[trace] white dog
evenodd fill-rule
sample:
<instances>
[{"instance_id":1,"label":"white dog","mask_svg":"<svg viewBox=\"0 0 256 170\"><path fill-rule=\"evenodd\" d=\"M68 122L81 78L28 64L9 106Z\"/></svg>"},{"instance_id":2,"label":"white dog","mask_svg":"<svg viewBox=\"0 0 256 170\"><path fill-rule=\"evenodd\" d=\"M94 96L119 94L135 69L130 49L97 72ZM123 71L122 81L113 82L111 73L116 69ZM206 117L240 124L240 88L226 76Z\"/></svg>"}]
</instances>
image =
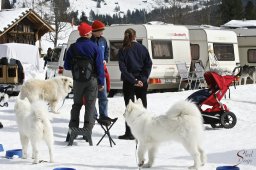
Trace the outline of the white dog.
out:
<instances>
[{"instance_id":1,"label":"white dog","mask_svg":"<svg viewBox=\"0 0 256 170\"><path fill-rule=\"evenodd\" d=\"M191 169L197 169L201 166L205 164L206 160L205 154L200 144L201 136L203 132L203 127L202 118L201 114L196 105L192 103L187 101L183 101L179 102L169 109L165 115L154 117L144 108L140 99L135 103L130 100L125 112L124 117L131 129L132 133L138 142L138 165L145 167L151 167L154 161L156 151L160 143L169 140L174 140L180 142L184 146L194 159L194 165L189 168ZM144 165L144 156L147 151L148 153L148 163Z\"/></svg>"},{"instance_id":2,"label":"white dog","mask_svg":"<svg viewBox=\"0 0 256 170\"><path fill-rule=\"evenodd\" d=\"M39 154L38 146L39 142L43 139L46 143L48 147L50 159L50 162L53 162L53 156L52 152L53 144L53 131L49 116L47 104L43 101L37 101L31 104L30 103L28 99L26 98L22 100L18 98L15 104L15 105L14 109L16 113L17 122L19 130L21 143L22 144L23 158L26 159L27 157L27 152L29 140L31 142L32 150L33 151L32 158L34 158L34 162L32 163L39 163L38 152Z\"/></svg>"},{"instance_id":3,"label":"white dog","mask_svg":"<svg viewBox=\"0 0 256 170\"><path fill-rule=\"evenodd\" d=\"M20 96L20 99L24 99L26 97L28 98L30 102L36 101L40 99L47 101L49 104L53 113L57 113L56 107L59 101L64 99L71 91L73 87L73 79L68 77L63 76L59 76L51 79L43 80L33 79L29 80L23 84L22 88L21 88L19 96Z\"/></svg>"}]
</instances>

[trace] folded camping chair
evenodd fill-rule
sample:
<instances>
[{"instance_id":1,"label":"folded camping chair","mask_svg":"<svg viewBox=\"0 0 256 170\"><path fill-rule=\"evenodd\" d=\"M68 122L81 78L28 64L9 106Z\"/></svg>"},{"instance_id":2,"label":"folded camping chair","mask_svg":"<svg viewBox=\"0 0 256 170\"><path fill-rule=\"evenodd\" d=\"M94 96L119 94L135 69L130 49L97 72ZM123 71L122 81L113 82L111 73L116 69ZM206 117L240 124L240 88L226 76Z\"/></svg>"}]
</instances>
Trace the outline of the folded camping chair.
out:
<instances>
[{"instance_id":1,"label":"folded camping chair","mask_svg":"<svg viewBox=\"0 0 256 170\"><path fill-rule=\"evenodd\" d=\"M8 98L7 90L11 88L12 89L15 87L13 85L9 85L5 86L6 85L1 85L0 88L0 107L8 107L8 102L7 101L9 97Z\"/></svg>"},{"instance_id":2,"label":"folded camping chair","mask_svg":"<svg viewBox=\"0 0 256 170\"><path fill-rule=\"evenodd\" d=\"M101 138L97 144L98 146L106 135L107 135L109 139L110 145L112 148L112 142L115 146L116 145L112 138L110 134L110 130L117 120L119 118L116 118L112 119L105 120L99 119L97 119L97 121L100 125L103 130L104 130L104 134Z\"/></svg>"},{"instance_id":3,"label":"folded camping chair","mask_svg":"<svg viewBox=\"0 0 256 170\"><path fill-rule=\"evenodd\" d=\"M196 62L195 65L195 69L194 73L195 77L195 84L194 89L197 88L195 87L202 88L205 82L205 80L204 75L205 71L203 67L200 62ZM198 83L198 87L197 85Z\"/></svg>"},{"instance_id":4,"label":"folded camping chair","mask_svg":"<svg viewBox=\"0 0 256 170\"><path fill-rule=\"evenodd\" d=\"M93 144L91 136L91 132L87 129L89 128L82 128L70 127L68 131L67 137L66 138L66 142L68 142L68 146L72 146L73 145L73 141L77 138L78 135L82 135L84 140L89 143L90 146L94 145Z\"/></svg>"},{"instance_id":5,"label":"folded camping chair","mask_svg":"<svg viewBox=\"0 0 256 170\"><path fill-rule=\"evenodd\" d=\"M181 83L185 81L187 81L189 87L187 88L190 89L191 89L192 77L192 76L187 67L185 62L181 63L176 63L176 68L177 66L178 73L180 77L179 87L178 89L180 92Z\"/></svg>"}]
</instances>

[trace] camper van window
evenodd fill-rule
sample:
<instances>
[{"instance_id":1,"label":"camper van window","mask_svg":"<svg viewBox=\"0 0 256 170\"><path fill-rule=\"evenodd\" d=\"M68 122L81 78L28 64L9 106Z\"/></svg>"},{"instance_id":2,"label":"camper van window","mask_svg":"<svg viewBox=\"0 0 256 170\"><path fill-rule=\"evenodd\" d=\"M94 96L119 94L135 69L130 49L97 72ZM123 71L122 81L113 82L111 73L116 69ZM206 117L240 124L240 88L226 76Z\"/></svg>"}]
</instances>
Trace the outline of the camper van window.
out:
<instances>
[{"instance_id":1,"label":"camper van window","mask_svg":"<svg viewBox=\"0 0 256 170\"><path fill-rule=\"evenodd\" d=\"M247 53L248 61L248 63L256 63L256 49L249 49Z\"/></svg>"},{"instance_id":2,"label":"camper van window","mask_svg":"<svg viewBox=\"0 0 256 170\"><path fill-rule=\"evenodd\" d=\"M117 55L119 50L122 46L122 41L110 41L110 61L118 61L118 56Z\"/></svg>"},{"instance_id":3,"label":"camper van window","mask_svg":"<svg viewBox=\"0 0 256 170\"><path fill-rule=\"evenodd\" d=\"M156 40L152 40L151 43L152 47L153 59L173 59L172 42L173 41Z\"/></svg>"},{"instance_id":4,"label":"camper van window","mask_svg":"<svg viewBox=\"0 0 256 170\"><path fill-rule=\"evenodd\" d=\"M121 50L123 43L123 41L110 41L110 61L118 61L118 55L117 55L120 48ZM142 44L142 40L137 40L138 43Z\"/></svg>"},{"instance_id":5,"label":"camper van window","mask_svg":"<svg viewBox=\"0 0 256 170\"><path fill-rule=\"evenodd\" d=\"M200 48L199 44L190 44L191 52L192 61L193 60L199 60L200 52Z\"/></svg>"},{"instance_id":6,"label":"camper van window","mask_svg":"<svg viewBox=\"0 0 256 170\"><path fill-rule=\"evenodd\" d=\"M233 44L226 44L214 43L213 45L214 53L219 61L235 61L234 49Z\"/></svg>"}]
</instances>

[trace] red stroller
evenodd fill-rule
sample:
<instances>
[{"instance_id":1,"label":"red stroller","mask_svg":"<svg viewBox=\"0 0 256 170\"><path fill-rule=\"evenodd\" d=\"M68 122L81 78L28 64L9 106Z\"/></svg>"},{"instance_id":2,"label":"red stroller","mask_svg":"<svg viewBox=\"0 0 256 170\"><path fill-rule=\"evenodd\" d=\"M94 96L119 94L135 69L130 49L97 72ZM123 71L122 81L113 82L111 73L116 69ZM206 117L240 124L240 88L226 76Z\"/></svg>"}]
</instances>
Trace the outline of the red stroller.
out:
<instances>
[{"instance_id":1,"label":"red stroller","mask_svg":"<svg viewBox=\"0 0 256 170\"><path fill-rule=\"evenodd\" d=\"M198 106L202 114L204 122L204 124L209 124L214 128L232 128L236 125L237 119L234 113L229 111L229 110L226 105L221 103L220 101L226 93L229 88L230 85L236 80L236 76L230 75L228 75L222 76L215 72L209 72L211 71L204 73L204 77L209 89L203 89L196 92L190 95L187 99L196 103ZM208 108L203 110L201 106L206 105L210 107Z\"/></svg>"}]
</instances>

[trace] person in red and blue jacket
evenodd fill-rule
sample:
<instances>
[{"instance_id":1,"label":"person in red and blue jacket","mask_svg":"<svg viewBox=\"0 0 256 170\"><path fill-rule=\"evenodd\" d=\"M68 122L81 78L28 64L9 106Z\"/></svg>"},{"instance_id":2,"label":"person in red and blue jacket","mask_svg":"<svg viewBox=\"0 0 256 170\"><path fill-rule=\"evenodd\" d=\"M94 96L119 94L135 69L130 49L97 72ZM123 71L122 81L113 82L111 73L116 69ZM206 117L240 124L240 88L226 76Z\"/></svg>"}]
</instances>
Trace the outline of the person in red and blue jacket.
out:
<instances>
[{"instance_id":1,"label":"person in red and blue jacket","mask_svg":"<svg viewBox=\"0 0 256 170\"><path fill-rule=\"evenodd\" d=\"M84 128L88 128L91 131L95 123L95 118L94 114L95 104L97 96L98 90L101 91L104 89L104 69L103 60L100 55L100 51L97 45L94 44L90 39L92 35L92 30L91 26L84 22L82 22L78 27L78 29L80 36L75 43L71 45L67 52L66 57L64 63L64 67L67 71L72 69L73 60L72 60L74 56L78 55L84 57L91 60L94 67L93 72L91 78L87 81L82 81L74 80L73 85L73 91L74 95L73 99L74 103L71 110L71 118L69 123L69 127L79 127L79 120L80 112L82 105L85 105Z\"/></svg>"},{"instance_id":2,"label":"person in red and blue jacket","mask_svg":"<svg viewBox=\"0 0 256 170\"><path fill-rule=\"evenodd\" d=\"M127 106L131 98L133 102L135 97L141 99L144 107L147 108L147 99L148 79L151 72L152 66L152 61L150 57L149 53L146 47L136 41L136 30L130 28L125 31L124 36L123 44L122 48L118 52L119 63L119 67L121 72L121 79L123 82L123 92L125 104ZM134 138L129 127L126 122L126 129L124 135L117 137L120 139L130 140L134 139Z\"/></svg>"},{"instance_id":3,"label":"person in red and blue jacket","mask_svg":"<svg viewBox=\"0 0 256 170\"><path fill-rule=\"evenodd\" d=\"M104 70L108 70L107 69L106 63L108 62L109 50L107 42L105 38L104 36L103 38L103 32L105 28L105 24L98 20L95 20L92 24L92 35L91 39L99 48L101 56L103 60L104 66ZM98 115L99 115L99 119L102 121L109 122L110 120L110 118L108 116L108 102L107 93L107 89L106 87L103 91L99 91L98 94L98 113L96 108L95 106L95 116L97 119ZM107 87L107 78L105 73L104 86Z\"/></svg>"}]
</instances>

